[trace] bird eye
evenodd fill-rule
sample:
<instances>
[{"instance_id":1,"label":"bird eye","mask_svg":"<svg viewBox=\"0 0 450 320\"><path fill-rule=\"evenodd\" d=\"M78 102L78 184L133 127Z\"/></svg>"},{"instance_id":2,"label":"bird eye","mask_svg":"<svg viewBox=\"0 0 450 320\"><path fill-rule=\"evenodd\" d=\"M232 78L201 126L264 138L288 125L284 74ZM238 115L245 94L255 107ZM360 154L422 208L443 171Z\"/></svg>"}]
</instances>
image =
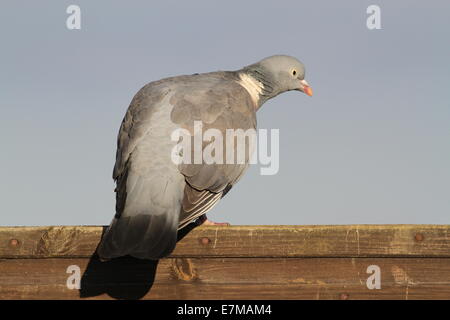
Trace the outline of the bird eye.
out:
<instances>
[{"instance_id":1,"label":"bird eye","mask_svg":"<svg viewBox=\"0 0 450 320\"><path fill-rule=\"evenodd\" d=\"M295 70L294 71L293 69L292 74L294 77L297 73L297 71Z\"/></svg>"}]
</instances>

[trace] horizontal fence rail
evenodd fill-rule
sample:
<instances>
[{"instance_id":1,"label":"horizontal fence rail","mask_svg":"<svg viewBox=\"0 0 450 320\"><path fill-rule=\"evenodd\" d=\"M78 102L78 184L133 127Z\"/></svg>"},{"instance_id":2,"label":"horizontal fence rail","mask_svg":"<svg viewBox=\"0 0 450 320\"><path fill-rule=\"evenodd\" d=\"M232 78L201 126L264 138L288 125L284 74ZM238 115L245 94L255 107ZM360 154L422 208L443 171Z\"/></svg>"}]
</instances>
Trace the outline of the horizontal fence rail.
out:
<instances>
[{"instance_id":1,"label":"horizontal fence rail","mask_svg":"<svg viewBox=\"0 0 450 320\"><path fill-rule=\"evenodd\" d=\"M106 262L99 261L95 252L105 227L95 226L5 227L0 227L0 299L235 299L450 299L450 225L337 225L331 226L203 226L195 228L181 239L172 255L158 261L141 260L128 257L119 258Z\"/></svg>"}]
</instances>

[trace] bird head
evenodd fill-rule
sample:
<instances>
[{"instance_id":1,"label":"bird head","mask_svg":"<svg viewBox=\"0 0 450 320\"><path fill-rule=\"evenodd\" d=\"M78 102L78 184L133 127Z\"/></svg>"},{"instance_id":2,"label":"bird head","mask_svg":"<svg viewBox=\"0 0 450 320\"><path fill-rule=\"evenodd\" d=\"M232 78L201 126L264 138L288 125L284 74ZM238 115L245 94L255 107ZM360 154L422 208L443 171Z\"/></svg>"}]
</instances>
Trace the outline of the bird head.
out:
<instances>
[{"instance_id":1,"label":"bird head","mask_svg":"<svg viewBox=\"0 0 450 320\"><path fill-rule=\"evenodd\" d=\"M305 67L300 61L293 57L285 55L275 55L266 58L256 63L243 68L243 72L260 82L262 90L263 100L265 101L281 93L292 90L297 90L303 92L309 96L313 95L312 89L305 79Z\"/></svg>"}]
</instances>

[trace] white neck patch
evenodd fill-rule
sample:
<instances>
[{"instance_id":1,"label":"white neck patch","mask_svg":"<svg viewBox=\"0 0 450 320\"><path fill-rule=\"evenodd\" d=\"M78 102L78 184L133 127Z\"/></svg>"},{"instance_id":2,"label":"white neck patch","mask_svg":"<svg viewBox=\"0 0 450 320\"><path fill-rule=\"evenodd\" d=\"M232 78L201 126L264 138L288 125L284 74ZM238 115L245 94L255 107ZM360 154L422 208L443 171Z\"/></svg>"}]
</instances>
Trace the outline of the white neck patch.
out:
<instances>
[{"instance_id":1,"label":"white neck patch","mask_svg":"<svg viewBox=\"0 0 450 320\"><path fill-rule=\"evenodd\" d=\"M264 87L262 83L254 78L244 73L239 73L240 80L237 82L246 89L250 95L254 103L255 103L255 107L257 106L260 98L260 94L261 94Z\"/></svg>"}]
</instances>

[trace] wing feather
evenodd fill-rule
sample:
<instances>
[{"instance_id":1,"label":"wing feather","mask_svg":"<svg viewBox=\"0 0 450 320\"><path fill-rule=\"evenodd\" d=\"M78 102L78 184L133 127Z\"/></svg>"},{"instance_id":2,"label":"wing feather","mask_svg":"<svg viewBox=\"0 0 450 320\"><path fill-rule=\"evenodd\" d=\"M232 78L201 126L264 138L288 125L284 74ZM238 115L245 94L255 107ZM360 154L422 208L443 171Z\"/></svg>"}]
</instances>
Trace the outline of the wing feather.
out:
<instances>
[{"instance_id":1,"label":"wing feather","mask_svg":"<svg viewBox=\"0 0 450 320\"><path fill-rule=\"evenodd\" d=\"M170 99L174 105L172 112L172 121L181 127L193 132L194 121L202 121L203 130L212 129L218 129L222 134L225 143L227 129L241 129L245 131L249 129L256 129L256 115L253 102L247 91L235 81L219 79L217 83L209 80L209 86L199 91L179 91ZM185 177L187 183L185 189L182 210L180 214L180 229L211 209L224 195L239 179L248 168L250 156L246 155L244 163L236 163L232 164L220 163L183 164L179 166L180 171ZM203 142L203 151L208 144L213 142ZM181 116L187 112L189 116ZM224 149L223 155L228 151Z\"/></svg>"}]
</instances>

